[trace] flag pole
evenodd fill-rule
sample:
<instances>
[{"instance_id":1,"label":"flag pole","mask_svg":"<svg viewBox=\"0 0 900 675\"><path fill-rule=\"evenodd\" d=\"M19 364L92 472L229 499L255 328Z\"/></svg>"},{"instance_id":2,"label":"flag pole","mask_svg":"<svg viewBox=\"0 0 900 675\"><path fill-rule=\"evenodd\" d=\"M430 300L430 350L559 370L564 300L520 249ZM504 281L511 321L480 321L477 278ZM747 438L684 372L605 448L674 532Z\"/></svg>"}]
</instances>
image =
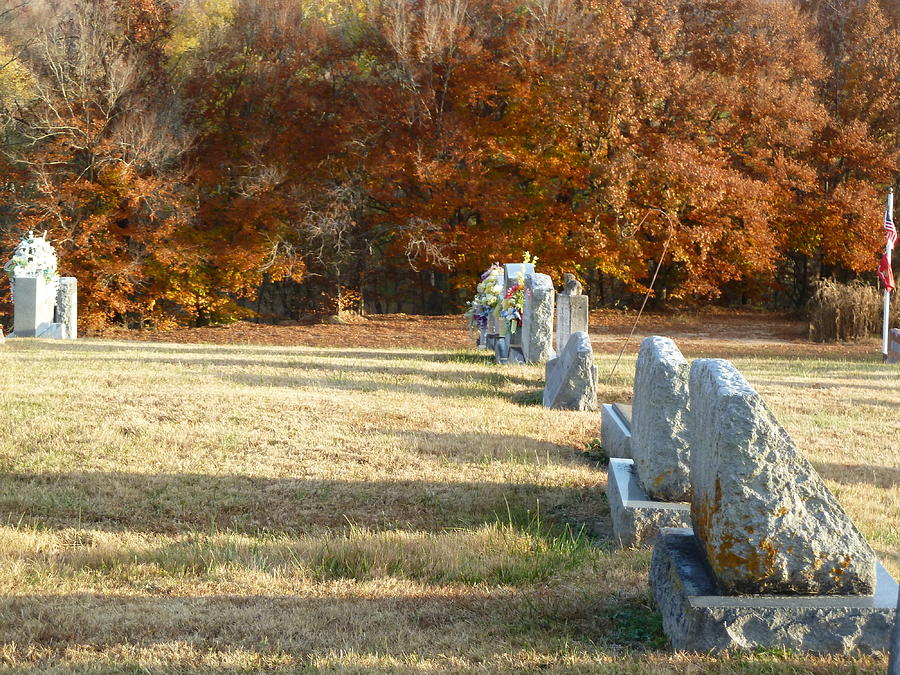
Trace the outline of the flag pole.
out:
<instances>
[{"instance_id":1,"label":"flag pole","mask_svg":"<svg viewBox=\"0 0 900 675\"><path fill-rule=\"evenodd\" d=\"M885 287L883 299L883 315L882 338L882 345L883 361L887 362L888 358L889 342L889 322L890 300L890 291ZM890 188L887 198L887 216L892 222L893 218L893 188ZM885 254L889 268L891 265L892 252L889 239L885 246Z\"/></svg>"}]
</instances>

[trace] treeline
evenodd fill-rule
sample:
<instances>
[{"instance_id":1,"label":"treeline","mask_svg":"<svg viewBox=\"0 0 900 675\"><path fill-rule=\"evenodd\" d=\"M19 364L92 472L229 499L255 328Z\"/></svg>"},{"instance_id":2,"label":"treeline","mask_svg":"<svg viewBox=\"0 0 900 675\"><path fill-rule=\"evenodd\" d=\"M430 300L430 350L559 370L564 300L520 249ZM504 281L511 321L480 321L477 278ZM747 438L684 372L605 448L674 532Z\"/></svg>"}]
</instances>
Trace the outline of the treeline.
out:
<instances>
[{"instance_id":1,"label":"treeline","mask_svg":"<svg viewBox=\"0 0 900 675\"><path fill-rule=\"evenodd\" d=\"M657 283L659 299L804 302L819 276L849 277L874 268L882 239L883 195L900 169L900 8L894 0L29 0L1 0L0 23L0 112L3 176L0 186L0 234L8 251L24 230L47 231L60 252L62 273L79 277L83 317L94 323L210 322L252 311L283 318L348 309L442 312L456 309L490 261L516 260L528 249L553 276L575 271L596 298L608 301L643 291L666 248Z\"/></svg>"}]
</instances>

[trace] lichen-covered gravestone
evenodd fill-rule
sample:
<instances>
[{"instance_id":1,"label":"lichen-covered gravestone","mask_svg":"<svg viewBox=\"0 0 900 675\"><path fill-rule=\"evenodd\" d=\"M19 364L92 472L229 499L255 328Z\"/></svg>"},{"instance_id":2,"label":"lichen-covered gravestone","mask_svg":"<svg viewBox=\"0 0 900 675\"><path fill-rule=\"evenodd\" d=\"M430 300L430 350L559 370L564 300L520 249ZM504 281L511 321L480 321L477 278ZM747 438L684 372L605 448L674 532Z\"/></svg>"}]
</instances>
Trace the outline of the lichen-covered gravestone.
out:
<instances>
[{"instance_id":1,"label":"lichen-covered gravestone","mask_svg":"<svg viewBox=\"0 0 900 675\"><path fill-rule=\"evenodd\" d=\"M525 276L525 302L521 332L521 343L525 361L529 363L545 363L556 355L553 348L553 326L555 291L552 280L547 274L532 273Z\"/></svg>"},{"instance_id":2,"label":"lichen-covered gravestone","mask_svg":"<svg viewBox=\"0 0 900 675\"><path fill-rule=\"evenodd\" d=\"M689 365L673 341L665 337L653 336L642 340L637 361L633 394L631 434L631 451L640 485L652 499L671 502L689 500L691 492L690 467L690 448L687 427Z\"/></svg>"},{"instance_id":3,"label":"lichen-covered gravestone","mask_svg":"<svg viewBox=\"0 0 900 675\"><path fill-rule=\"evenodd\" d=\"M561 354L571 335L577 332L588 332L588 296L581 294L571 294L567 291L558 295L556 299L556 351Z\"/></svg>"},{"instance_id":4,"label":"lichen-covered gravestone","mask_svg":"<svg viewBox=\"0 0 900 675\"><path fill-rule=\"evenodd\" d=\"M876 558L874 552L758 394L728 360L704 359L693 362L690 380L691 477L693 485L692 518L696 534L720 589L726 594L759 594L872 595L876 579Z\"/></svg>"},{"instance_id":5,"label":"lichen-covered gravestone","mask_svg":"<svg viewBox=\"0 0 900 675\"><path fill-rule=\"evenodd\" d=\"M587 333L579 332L572 335L562 353L547 362L545 369L545 386L543 396L543 404L545 408L584 411L597 409L597 368L593 360L593 352Z\"/></svg>"}]
</instances>

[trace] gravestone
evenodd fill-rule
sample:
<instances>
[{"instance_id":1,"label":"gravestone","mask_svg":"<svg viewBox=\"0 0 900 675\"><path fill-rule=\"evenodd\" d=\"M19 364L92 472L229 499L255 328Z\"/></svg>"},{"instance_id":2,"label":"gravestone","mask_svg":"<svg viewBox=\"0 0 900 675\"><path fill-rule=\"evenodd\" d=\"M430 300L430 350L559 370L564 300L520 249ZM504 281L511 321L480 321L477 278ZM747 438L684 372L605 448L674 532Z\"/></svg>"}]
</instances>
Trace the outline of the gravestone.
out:
<instances>
[{"instance_id":1,"label":"gravestone","mask_svg":"<svg viewBox=\"0 0 900 675\"><path fill-rule=\"evenodd\" d=\"M783 649L828 654L849 654L858 650L867 653L886 650L889 646L899 587L884 567L878 563L876 586L872 595L727 595L722 593L707 565L699 542L692 529L663 528L658 535L651 558L650 585L658 608L662 616L663 629L675 650L707 653L735 649Z\"/></svg>"},{"instance_id":2,"label":"gravestone","mask_svg":"<svg viewBox=\"0 0 900 675\"><path fill-rule=\"evenodd\" d=\"M803 458L758 394L728 361L704 359L692 363L688 423L691 441L692 513L694 529L662 529L653 551L649 581L663 621L663 628L676 650L705 651L778 648L826 653L874 652L888 648L899 588L809 463Z\"/></svg>"},{"instance_id":3,"label":"gravestone","mask_svg":"<svg viewBox=\"0 0 900 675\"><path fill-rule=\"evenodd\" d=\"M597 379L598 371L593 359L592 347L587 333L580 332L572 335L565 350L558 356L548 361L545 367L545 386L543 394L543 404L545 408L568 410L597 410Z\"/></svg>"},{"instance_id":4,"label":"gravestone","mask_svg":"<svg viewBox=\"0 0 900 675\"><path fill-rule=\"evenodd\" d=\"M556 355L553 348L553 326L555 291L552 280L547 274L532 273L525 276L525 299L521 332L521 344L526 363L545 363Z\"/></svg>"},{"instance_id":5,"label":"gravestone","mask_svg":"<svg viewBox=\"0 0 900 675\"><path fill-rule=\"evenodd\" d=\"M54 321L54 315L56 300L56 280L49 280L42 275L34 277L19 277L14 279L14 324L13 333L15 337L38 337L49 331Z\"/></svg>"},{"instance_id":6,"label":"gravestone","mask_svg":"<svg viewBox=\"0 0 900 675\"><path fill-rule=\"evenodd\" d=\"M801 454L761 398L729 361L703 358L692 363L690 385L691 480L693 485L692 518L697 536L719 588L726 594L872 595L875 585L876 555L807 460Z\"/></svg>"},{"instance_id":7,"label":"gravestone","mask_svg":"<svg viewBox=\"0 0 900 675\"><path fill-rule=\"evenodd\" d=\"M689 364L671 339L659 336L651 336L642 340L636 365L632 409L631 450L639 482L644 491L654 500L672 502L684 501L690 498L691 491L690 468L690 448L687 429Z\"/></svg>"},{"instance_id":8,"label":"gravestone","mask_svg":"<svg viewBox=\"0 0 900 675\"><path fill-rule=\"evenodd\" d=\"M564 291L557 296L556 303L557 307L556 320L556 352L561 354L570 335L576 332L588 332L588 297L582 293L582 286L572 274L565 274L566 283Z\"/></svg>"},{"instance_id":9,"label":"gravestone","mask_svg":"<svg viewBox=\"0 0 900 675\"><path fill-rule=\"evenodd\" d=\"M59 286L56 303L56 322L62 325L62 338L73 340L77 338L77 279L73 277L62 277L59 281Z\"/></svg>"},{"instance_id":10,"label":"gravestone","mask_svg":"<svg viewBox=\"0 0 900 675\"><path fill-rule=\"evenodd\" d=\"M506 363L510 362L525 363L525 356L523 346L522 325L514 332L509 331L509 322L502 317L497 321L498 327L498 336L495 340L495 355L498 363ZM508 263L503 265L504 275L504 294L521 281L523 285L527 276L534 273L534 265L530 263ZM525 324L523 311L522 323Z\"/></svg>"},{"instance_id":11,"label":"gravestone","mask_svg":"<svg viewBox=\"0 0 900 675\"><path fill-rule=\"evenodd\" d=\"M889 333L889 341L887 359L887 363L900 363L900 329L892 328Z\"/></svg>"}]
</instances>

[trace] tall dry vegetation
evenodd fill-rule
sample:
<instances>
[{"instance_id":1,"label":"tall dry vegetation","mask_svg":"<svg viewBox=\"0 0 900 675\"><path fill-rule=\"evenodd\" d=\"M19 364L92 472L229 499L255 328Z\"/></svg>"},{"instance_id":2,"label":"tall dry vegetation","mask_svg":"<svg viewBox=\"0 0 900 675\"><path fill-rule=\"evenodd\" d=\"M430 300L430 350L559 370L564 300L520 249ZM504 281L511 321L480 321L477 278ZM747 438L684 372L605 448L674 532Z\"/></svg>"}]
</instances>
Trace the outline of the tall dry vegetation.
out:
<instances>
[{"instance_id":1,"label":"tall dry vegetation","mask_svg":"<svg viewBox=\"0 0 900 675\"><path fill-rule=\"evenodd\" d=\"M236 302L266 289L270 311L285 316L367 300L376 308L396 292L431 310L453 308L455 286L466 286L488 261L533 251L552 275L573 270L589 283L612 278L635 292L643 289L670 233L665 218L642 219L651 207L671 213L676 227L658 283L667 297L705 299L738 293L759 299L778 289L800 307L817 276L869 270L880 242L880 195L898 170L897 106L891 105L900 68L897 13L877 1L565 0L399 0L311 3L294 0L33 0L24 6L4 0L0 44L7 65L0 73L5 166L0 224L8 245L25 229L47 229L62 248L63 270L81 278L86 315L91 321L209 320L239 312Z\"/></svg>"}]
</instances>

